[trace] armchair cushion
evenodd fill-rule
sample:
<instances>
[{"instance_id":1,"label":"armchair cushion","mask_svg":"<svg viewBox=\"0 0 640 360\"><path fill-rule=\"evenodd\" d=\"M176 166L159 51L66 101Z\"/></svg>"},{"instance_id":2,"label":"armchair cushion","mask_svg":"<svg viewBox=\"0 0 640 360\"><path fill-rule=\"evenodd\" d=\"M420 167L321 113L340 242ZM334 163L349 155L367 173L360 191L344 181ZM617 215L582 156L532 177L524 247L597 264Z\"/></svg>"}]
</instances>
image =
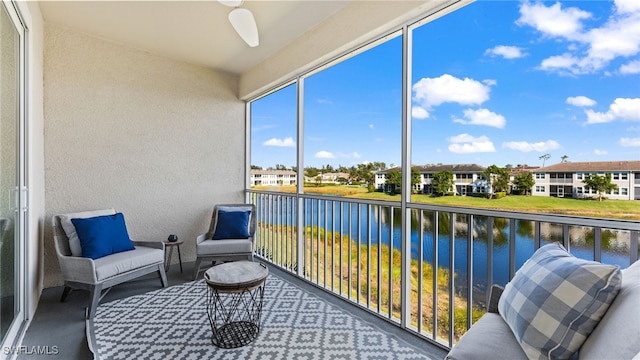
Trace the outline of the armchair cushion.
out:
<instances>
[{"instance_id":1,"label":"armchair cushion","mask_svg":"<svg viewBox=\"0 0 640 360\"><path fill-rule=\"evenodd\" d=\"M74 226L70 219L77 218L87 218L104 215L111 215L116 213L115 209L111 208L109 209L95 210L72 213L59 216L60 220L60 224L64 231L67 236L70 250L72 256L82 256L82 250L80 242Z\"/></svg>"},{"instance_id":2,"label":"armchair cushion","mask_svg":"<svg viewBox=\"0 0 640 360\"><path fill-rule=\"evenodd\" d=\"M580 259L570 254L558 243L542 246L516 273L512 281L507 284L498 304L499 312L511 329L529 359L569 359L580 347L598 323L620 290L621 282L621 273L619 267Z\"/></svg>"},{"instance_id":3,"label":"armchair cushion","mask_svg":"<svg viewBox=\"0 0 640 360\"><path fill-rule=\"evenodd\" d=\"M251 212L249 211L233 211L219 210L217 214L217 220L214 234L213 235L212 240L229 239L246 239L250 237L249 230L249 223Z\"/></svg>"},{"instance_id":4,"label":"armchair cushion","mask_svg":"<svg viewBox=\"0 0 640 360\"><path fill-rule=\"evenodd\" d=\"M111 256L100 258L95 260L95 267L96 277L98 281L102 281L111 277L150 265L164 262L164 250L142 246L137 246L134 251L128 251L112 254Z\"/></svg>"},{"instance_id":5,"label":"armchair cushion","mask_svg":"<svg viewBox=\"0 0 640 360\"><path fill-rule=\"evenodd\" d=\"M246 254L252 252L252 244L251 240L245 239L223 239L221 240L206 240L198 244L197 249L197 256L215 255L236 254Z\"/></svg>"},{"instance_id":6,"label":"armchair cushion","mask_svg":"<svg viewBox=\"0 0 640 360\"><path fill-rule=\"evenodd\" d=\"M71 219L81 243L82 252L82 256L93 259L97 259L112 254L135 249L135 248L129 237L126 227L123 214L119 213L112 215L107 215L88 218L75 218Z\"/></svg>"}]
</instances>

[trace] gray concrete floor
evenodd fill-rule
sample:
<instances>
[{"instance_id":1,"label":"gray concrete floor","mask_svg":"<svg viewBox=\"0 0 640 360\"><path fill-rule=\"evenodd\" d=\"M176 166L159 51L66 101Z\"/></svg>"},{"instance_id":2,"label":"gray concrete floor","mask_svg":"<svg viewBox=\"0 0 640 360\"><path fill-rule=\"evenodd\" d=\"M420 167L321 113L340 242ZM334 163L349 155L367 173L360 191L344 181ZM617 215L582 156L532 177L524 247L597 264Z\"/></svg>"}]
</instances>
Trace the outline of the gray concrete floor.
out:
<instances>
[{"instance_id":1,"label":"gray concrete floor","mask_svg":"<svg viewBox=\"0 0 640 360\"><path fill-rule=\"evenodd\" d=\"M18 359L49 359L80 360L93 359L93 355L87 344L85 316L85 308L89 299L88 292L82 291L73 291L64 303L60 302L62 287L44 289L36 313L25 334ZM391 334L434 359L443 359L447 351L417 336L405 331L369 312L359 308L345 300L341 299L274 267L270 266L270 272L293 283L332 304L343 309L386 332ZM104 298L102 302L106 302L159 289L160 283L157 277L149 275L114 287ZM190 281L194 263L183 263L183 273L180 273L179 265L172 265L167 274L169 286L179 284Z\"/></svg>"}]
</instances>

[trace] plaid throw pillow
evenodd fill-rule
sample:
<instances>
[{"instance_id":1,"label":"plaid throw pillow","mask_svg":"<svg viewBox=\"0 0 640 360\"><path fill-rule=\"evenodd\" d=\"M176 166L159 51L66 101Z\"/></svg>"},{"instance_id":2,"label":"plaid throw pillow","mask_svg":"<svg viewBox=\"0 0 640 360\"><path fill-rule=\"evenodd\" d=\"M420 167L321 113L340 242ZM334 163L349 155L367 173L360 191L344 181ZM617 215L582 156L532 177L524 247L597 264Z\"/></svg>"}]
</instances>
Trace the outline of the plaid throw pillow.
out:
<instances>
[{"instance_id":1,"label":"plaid throw pillow","mask_svg":"<svg viewBox=\"0 0 640 360\"><path fill-rule=\"evenodd\" d=\"M507 284L498 304L499 313L511 329L529 359L569 359L581 346L600 320L619 291L621 283L621 273L619 267L575 258L558 243L543 246L517 271L512 281Z\"/></svg>"}]
</instances>

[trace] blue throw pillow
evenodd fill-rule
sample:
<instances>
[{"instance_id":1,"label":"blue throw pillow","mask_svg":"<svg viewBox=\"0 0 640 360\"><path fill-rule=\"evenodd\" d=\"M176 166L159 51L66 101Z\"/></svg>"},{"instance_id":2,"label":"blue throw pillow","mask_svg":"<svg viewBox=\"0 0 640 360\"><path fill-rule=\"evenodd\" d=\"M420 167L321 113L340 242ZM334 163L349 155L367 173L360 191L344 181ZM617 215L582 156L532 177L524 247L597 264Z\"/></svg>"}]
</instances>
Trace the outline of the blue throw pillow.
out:
<instances>
[{"instance_id":1,"label":"blue throw pillow","mask_svg":"<svg viewBox=\"0 0 640 360\"><path fill-rule=\"evenodd\" d=\"M111 254L136 249L129 237L126 227L123 214L117 213L113 215L100 216L88 218L77 218L71 219L79 238L83 257L97 259Z\"/></svg>"},{"instance_id":2,"label":"blue throw pillow","mask_svg":"<svg viewBox=\"0 0 640 360\"><path fill-rule=\"evenodd\" d=\"M249 211L230 211L218 210L215 231L212 238L213 240L228 239L245 239L250 237L249 230L249 223L251 212Z\"/></svg>"}]
</instances>

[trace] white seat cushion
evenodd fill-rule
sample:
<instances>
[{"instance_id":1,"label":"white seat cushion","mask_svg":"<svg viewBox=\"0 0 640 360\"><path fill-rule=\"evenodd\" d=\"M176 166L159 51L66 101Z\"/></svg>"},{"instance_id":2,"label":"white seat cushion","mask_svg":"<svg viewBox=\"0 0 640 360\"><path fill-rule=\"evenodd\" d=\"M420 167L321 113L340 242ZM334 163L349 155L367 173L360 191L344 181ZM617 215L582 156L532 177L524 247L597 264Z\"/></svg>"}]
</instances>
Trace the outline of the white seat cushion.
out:
<instances>
[{"instance_id":1,"label":"white seat cushion","mask_svg":"<svg viewBox=\"0 0 640 360\"><path fill-rule=\"evenodd\" d=\"M206 240L199 243L197 247L197 255L199 256L208 255L252 253L252 241L249 239L226 239L224 240Z\"/></svg>"},{"instance_id":2,"label":"white seat cushion","mask_svg":"<svg viewBox=\"0 0 640 360\"><path fill-rule=\"evenodd\" d=\"M135 250L126 251L113 254L94 260L96 268L96 276L98 281L104 280L113 276L125 273L131 270L138 269L150 265L162 263L164 262L164 251L160 249L152 248L141 246L137 246Z\"/></svg>"},{"instance_id":3,"label":"white seat cushion","mask_svg":"<svg viewBox=\"0 0 640 360\"><path fill-rule=\"evenodd\" d=\"M460 339L456 345L451 350L445 358L445 360L499 360L503 359L510 360L529 360L517 341L510 328L498 313L485 313Z\"/></svg>"}]
</instances>

